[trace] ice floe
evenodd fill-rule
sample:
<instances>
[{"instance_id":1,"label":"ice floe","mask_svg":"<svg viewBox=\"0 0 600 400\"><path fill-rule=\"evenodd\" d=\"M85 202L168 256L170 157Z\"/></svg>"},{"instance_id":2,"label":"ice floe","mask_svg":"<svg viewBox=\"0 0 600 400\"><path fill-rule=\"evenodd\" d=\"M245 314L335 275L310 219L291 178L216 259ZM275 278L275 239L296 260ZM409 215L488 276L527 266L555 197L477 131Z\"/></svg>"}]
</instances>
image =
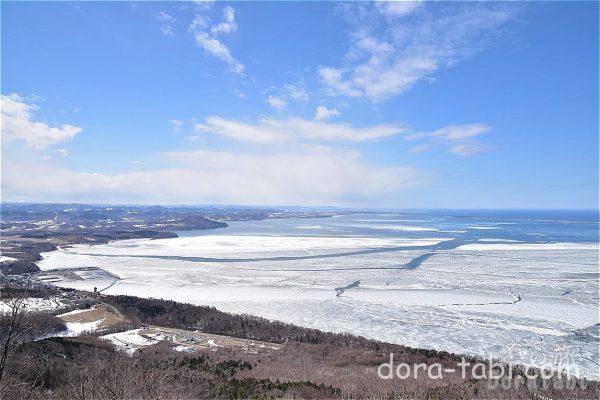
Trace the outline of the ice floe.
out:
<instances>
[{"instance_id":1,"label":"ice floe","mask_svg":"<svg viewBox=\"0 0 600 400\"><path fill-rule=\"evenodd\" d=\"M568 346L582 349L573 357L573 366L581 369L584 375L598 378L597 365L590 361L600 359L597 343L587 342L572 333L598 324L598 244L563 241L536 243L540 238L516 225L487 226L461 222L429 227L427 231L391 230L375 220L363 231L349 218L284 221L291 228L274 232L277 221L269 221L269 226L249 223L254 232L233 229L173 239L150 240L138 239L93 246L76 246L45 254L40 269L92 266L108 271L120 280L97 274L77 280L53 282L58 285L87 290L106 286L104 293L169 299L201 305L210 305L229 312L246 313L328 331L348 332L394 343L483 356L504 355L508 346L518 343L526 347L542 343L544 353ZM348 226L349 231L330 236L298 235L299 226L317 226L326 232ZM151 340L132 332L113 338L131 346L147 345ZM405 267L420 256L423 261L412 270ZM526 356L517 354L510 362L526 362ZM359 281L351 290L335 291ZM494 228L493 235L482 228Z\"/></svg>"}]
</instances>

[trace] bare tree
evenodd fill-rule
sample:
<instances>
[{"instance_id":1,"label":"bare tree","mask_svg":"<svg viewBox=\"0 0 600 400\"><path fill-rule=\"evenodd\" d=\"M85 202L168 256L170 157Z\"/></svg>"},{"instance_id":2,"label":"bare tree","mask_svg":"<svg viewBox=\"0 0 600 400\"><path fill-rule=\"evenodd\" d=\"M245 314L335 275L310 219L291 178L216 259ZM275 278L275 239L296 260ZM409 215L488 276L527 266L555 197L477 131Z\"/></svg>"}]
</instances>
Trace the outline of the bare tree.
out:
<instances>
[{"instance_id":1,"label":"bare tree","mask_svg":"<svg viewBox=\"0 0 600 400\"><path fill-rule=\"evenodd\" d=\"M42 370L37 371L31 382L24 382L15 376L7 376L6 371L8 362L18 343L20 338L32 328L23 323L24 319L31 281L29 279L24 286L19 288L9 288L4 285L3 290L4 291L3 302L9 306L9 311L1 315L2 321L0 325L2 328L1 336L2 342L0 361L0 400L13 397L17 394L24 399L28 399L32 396L34 388L42 374Z\"/></svg>"},{"instance_id":2,"label":"bare tree","mask_svg":"<svg viewBox=\"0 0 600 400\"><path fill-rule=\"evenodd\" d=\"M22 290L15 290L4 288L6 296L3 300L9 307L9 312L2 315L2 319L6 319L3 325L6 325L6 333L2 345L0 361L0 382L2 382L7 362L19 338L27 329L21 324L25 311L28 294L28 290L31 284L29 279Z\"/></svg>"}]
</instances>

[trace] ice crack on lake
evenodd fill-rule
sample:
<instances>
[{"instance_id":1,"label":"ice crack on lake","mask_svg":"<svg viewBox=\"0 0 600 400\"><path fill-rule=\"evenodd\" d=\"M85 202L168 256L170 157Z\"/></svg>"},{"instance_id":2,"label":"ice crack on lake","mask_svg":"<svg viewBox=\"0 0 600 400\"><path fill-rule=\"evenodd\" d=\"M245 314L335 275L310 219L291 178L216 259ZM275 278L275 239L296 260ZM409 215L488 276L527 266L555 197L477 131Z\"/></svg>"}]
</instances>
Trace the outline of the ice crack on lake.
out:
<instances>
[{"instance_id":1,"label":"ice crack on lake","mask_svg":"<svg viewBox=\"0 0 600 400\"><path fill-rule=\"evenodd\" d=\"M180 238L152 240L138 239L93 246L83 245L44 254L40 269L81 268L80 279L51 279L55 285L87 290L99 287L107 294L126 294L214 306L227 312L246 313L328 331L349 332L371 338L407 345L482 356L499 355L513 342L532 347L543 343L544 353L567 347L576 349L571 366L587 376L598 377L598 345L581 332L598 323L598 250L597 223L567 223L564 215L556 219L460 216L391 214L346 215L333 218L231 222L229 227L218 231L182 232ZM80 267L96 267L108 273L93 273ZM527 361L516 354L514 362Z\"/></svg>"}]
</instances>

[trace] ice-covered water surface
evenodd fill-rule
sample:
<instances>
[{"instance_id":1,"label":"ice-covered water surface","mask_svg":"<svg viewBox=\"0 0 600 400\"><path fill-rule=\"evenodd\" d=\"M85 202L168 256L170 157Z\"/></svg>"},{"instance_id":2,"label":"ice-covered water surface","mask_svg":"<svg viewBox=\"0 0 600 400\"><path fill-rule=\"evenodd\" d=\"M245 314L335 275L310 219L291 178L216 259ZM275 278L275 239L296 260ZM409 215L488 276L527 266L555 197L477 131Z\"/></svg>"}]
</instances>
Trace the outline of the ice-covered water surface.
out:
<instances>
[{"instance_id":1,"label":"ice-covered water surface","mask_svg":"<svg viewBox=\"0 0 600 400\"><path fill-rule=\"evenodd\" d=\"M494 356L522 363L548 362L598 379L599 346L598 335L598 225L596 216L571 213L507 212L465 213L430 212L422 213L353 214L333 218L272 220L232 223L228 229L182 233L180 239L130 240L95 246L77 246L45 254L39 267L46 269L93 266L102 268L121 278L117 282L95 278L59 283L66 286L90 290L96 287L108 294L126 294L175 300L214 306L225 311L247 313L329 331L348 332L395 343L484 356Z\"/></svg>"}]
</instances>

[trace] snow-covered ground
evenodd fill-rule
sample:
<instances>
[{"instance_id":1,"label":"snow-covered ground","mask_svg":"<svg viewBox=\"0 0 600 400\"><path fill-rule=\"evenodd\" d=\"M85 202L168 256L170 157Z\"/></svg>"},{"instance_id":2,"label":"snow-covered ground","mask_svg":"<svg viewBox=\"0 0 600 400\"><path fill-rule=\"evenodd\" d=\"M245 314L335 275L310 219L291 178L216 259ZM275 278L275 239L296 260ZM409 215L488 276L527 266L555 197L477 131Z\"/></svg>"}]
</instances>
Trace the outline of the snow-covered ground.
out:
<instances>
[{"instance_id":1,"label":"snow-covered ground","mask_svg":"<svg viewBox=\"0 0 600 400\"><path fill-rule=\"evenodd\" d=\"M224 311L251 314L329 331L348 332L395 343L487 357L491 356L526 364L545 356L550 359L559 353L566 360L558 365L590 377L598 378L598 339L580 334L582 329L597 330L598 318L598 243L538 240L542 233L525 233L508 224L410 224L404 221L395 228L389 216L370 225L355 219L344 224L344 218L284 222L294 229L273 230L265 225L276 226L276 221L265 222L250 229L240 228L173 239L124 241L95 246L77 246L45 254L39 265L43 270L87 266L99 267L121 278L115 283L101 276L54 284L88 290L98 287L109 287L102 293L161 298L216 307ZM357 281L361 282L337 298L335 289ZM445 245L455 238L464 238L455 246Z\"/></svg>"},{"instance_id":2,"label":"snow-covered ground","mask_svg":"<svg viewBox=\"0 0 600 400\"><path fill-rule=\"evenodd\" d=\"M83 323L79 322L66 322L67 330L62 336L77 336L81 335L85 333L91 333L95 332L98 328L102 321L94 321L92 322Z\"/></svg>"},{"instance_id":3,"label":"snow-covered ground","mask_svg":"<svg viewBox=\"0 0 600 400\"><path fill-rule=\"evenodd\" d=\"M56 316L65 322L67 329L65 332L61 332L58 336L78 336L87 333L92 333L105 328L124 322L125 320L110 310L106 304L98 304L86 309L78 309L58 315Z\"/></svg>"},{"instance_id":4,"label":"snow-covered ground","mask_svg":"<svg viewBox=\"0 0 600 400\"><path fill-rule=\"evenodd\" d=\"M84 322L80 321L80 316L88 314L90 311L96 308L92 308L90 309L80 309L58 315L56 317L63 319L68 330L60 335L63 336L78 336L84 333L91 333L97 330L99 326L103 321L103 319L93 320L95 321Z\"/></svg>"},{"instance_id":5,"label":"snow-covered ground","mask_svg":"<svg viewBox=\"0 0 600 400\"><path fill-rule=\"evenodd\" d=\"M142 329L133 329L126 331L100 336L100 339L109 341L114 344L117 348L130 354L132 354L137 350L144 347L156 344L161 341L167 339L160 335L147 335L149 334L140 335Z\"/></svg>"},{"instance_id":6,"label":"snow-covered ground","mask_svg":"<svg viewBox=\"0 0 600 400\"><path fill-rule=\"evenodd\" d=\"M28 312L45 311L57 309L66 306L63 299L56 297L50 298L48 299L31 297L24 300L22 307L24 311ZM0 314L8 313L12 311L12 306L10 300L0 300Z\"/></svg>"},{"instance_id":7,"label":"snow-covered ground","mask_svg":"<svg viewBox=\"0 0 600 400\"><path fill-rule=\"evenodd\" d=\"M175 328L153 326L149 326L101 336L100 339L112 342L117 348L130 354L142 348L156 344L160 342L167 342L171 344L173 350L178 351L191 352L195 351L216 350L222 348L236 348L251 352L279 350L281 346L277 344L273 343L238 338L227 336L210 334L197 331L192 331Z\"/></svg>"}]
</instances>

